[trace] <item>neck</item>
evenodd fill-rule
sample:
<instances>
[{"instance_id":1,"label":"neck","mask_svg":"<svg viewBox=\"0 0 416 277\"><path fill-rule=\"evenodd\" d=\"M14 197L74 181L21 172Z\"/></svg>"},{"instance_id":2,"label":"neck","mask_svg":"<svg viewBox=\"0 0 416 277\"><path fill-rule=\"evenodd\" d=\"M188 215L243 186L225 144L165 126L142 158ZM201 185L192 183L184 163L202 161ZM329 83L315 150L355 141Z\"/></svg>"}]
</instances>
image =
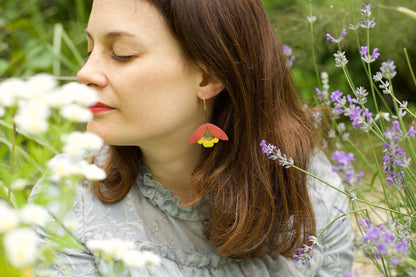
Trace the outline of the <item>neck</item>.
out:
<instances>
[{"instance_id":1,"label":"neck","mask_svg":"<svg viewBox=\"0 0 416 277\"><path fill-rule=\"evenodd\" d=\"M172 147L165 149L157 145L154 147L141 147L142 155L142 162L149 168L152 173L152 178L162 184L164 188L173 190L173 196L178 196L182 203L188 203L194 200L195 196L190 189L189 185L192 173L199 161L201 153L201 146L199 145L183 143L184 144L176 144Z\"/></svg>"}]
</instances>

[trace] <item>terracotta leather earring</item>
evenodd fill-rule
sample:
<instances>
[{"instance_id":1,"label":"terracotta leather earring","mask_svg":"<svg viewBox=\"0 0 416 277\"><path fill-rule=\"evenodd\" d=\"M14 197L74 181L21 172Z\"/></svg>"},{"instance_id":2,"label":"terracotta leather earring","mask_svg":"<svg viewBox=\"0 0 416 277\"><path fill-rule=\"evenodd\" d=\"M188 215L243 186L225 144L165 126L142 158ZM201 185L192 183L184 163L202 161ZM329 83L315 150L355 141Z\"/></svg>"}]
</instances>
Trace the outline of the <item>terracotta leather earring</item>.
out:
<instances>
[{"instance_id":1,"label":"terracotta leather earring","mask_svg":"<svg viewBox=\"0 0 416 277\"><path fill-rule=\"evenodd\" d=\"M192 143L198 142L198 144L202 144L202 146L208 148L213 147L215 143L219 142L219 140L228 140L228 136L226 134L222 129L215 125L210 123L205 123L197 128L192 135L189 141L189 144L194 144ZM206 108L206 104L205 99L203 99L204 111L205 122L207 122Z\"/></svg>"}]
</instances>

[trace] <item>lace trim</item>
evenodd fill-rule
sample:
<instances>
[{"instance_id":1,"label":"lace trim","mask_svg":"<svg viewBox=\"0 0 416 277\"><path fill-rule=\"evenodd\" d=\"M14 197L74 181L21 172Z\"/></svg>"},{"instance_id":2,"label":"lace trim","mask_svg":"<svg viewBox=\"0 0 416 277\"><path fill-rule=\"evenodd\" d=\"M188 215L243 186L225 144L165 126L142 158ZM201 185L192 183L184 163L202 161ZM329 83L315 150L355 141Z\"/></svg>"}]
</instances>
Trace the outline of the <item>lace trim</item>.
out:
<instances>
[{"instance_id":1,"label":"lace trim","mask_svg":"<svg viewBox=\"0 0 416 277\"><path fill-rule=\"evenodd\" d=\"M136 184L139 190L153 205L158 207L165 212L171 216L177 218L184 220L191 221L200 221L206 219L208 216L208 209L207 205L203 205L200 200L196 205L188 207L180 207L182 204L178 196L172 196L173 191L170 189L165 189L160 183L156 181L151 178L152 174L150 170L146 167L143 164L140 168L140 172L138 177L136 181Z\"/></svg>"}]
</instances>

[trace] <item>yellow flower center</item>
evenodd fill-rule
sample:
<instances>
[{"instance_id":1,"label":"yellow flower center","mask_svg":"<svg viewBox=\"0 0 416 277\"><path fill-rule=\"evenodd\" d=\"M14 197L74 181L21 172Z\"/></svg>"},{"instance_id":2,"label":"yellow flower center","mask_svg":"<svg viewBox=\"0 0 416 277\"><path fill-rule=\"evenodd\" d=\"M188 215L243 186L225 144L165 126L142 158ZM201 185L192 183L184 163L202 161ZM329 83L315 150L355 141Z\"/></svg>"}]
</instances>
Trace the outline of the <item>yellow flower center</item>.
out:
<instances>
[{"instance_id":1,"label":"yellow flower center","mask_svg":"<svg viewBox=\"0 0 416 277\"><path fill-rule=\"evenodd\" d=\"M198 144L202 144L204 146L202 147L210 148L208 147L213 147L215 143L216 143L220 140L214 136L207 128L202 138L198 140Z\"/></svg>"}]
</instances>

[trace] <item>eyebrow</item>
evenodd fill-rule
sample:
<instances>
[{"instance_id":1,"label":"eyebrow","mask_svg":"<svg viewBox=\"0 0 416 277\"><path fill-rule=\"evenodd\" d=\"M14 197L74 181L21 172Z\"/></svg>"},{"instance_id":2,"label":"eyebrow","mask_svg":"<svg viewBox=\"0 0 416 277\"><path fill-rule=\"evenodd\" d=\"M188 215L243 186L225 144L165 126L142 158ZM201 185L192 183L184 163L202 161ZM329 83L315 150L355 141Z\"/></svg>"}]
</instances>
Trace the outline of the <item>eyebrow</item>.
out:
<instances>
[{"instance_id":1,"label":"eyebrow","mask_svg":"<svg viewBox=\"0 0 416 277\"><path fill-rule=\"evenodd\" d=\"M124 36L131 37L135 36L135 34L123 31L112 31L105 34L105 38L110 39L118 38L119 37ZM85 32L88 37L92 39L92 36L88 30L86 28Z\"/></svg>"}]
</instances>

